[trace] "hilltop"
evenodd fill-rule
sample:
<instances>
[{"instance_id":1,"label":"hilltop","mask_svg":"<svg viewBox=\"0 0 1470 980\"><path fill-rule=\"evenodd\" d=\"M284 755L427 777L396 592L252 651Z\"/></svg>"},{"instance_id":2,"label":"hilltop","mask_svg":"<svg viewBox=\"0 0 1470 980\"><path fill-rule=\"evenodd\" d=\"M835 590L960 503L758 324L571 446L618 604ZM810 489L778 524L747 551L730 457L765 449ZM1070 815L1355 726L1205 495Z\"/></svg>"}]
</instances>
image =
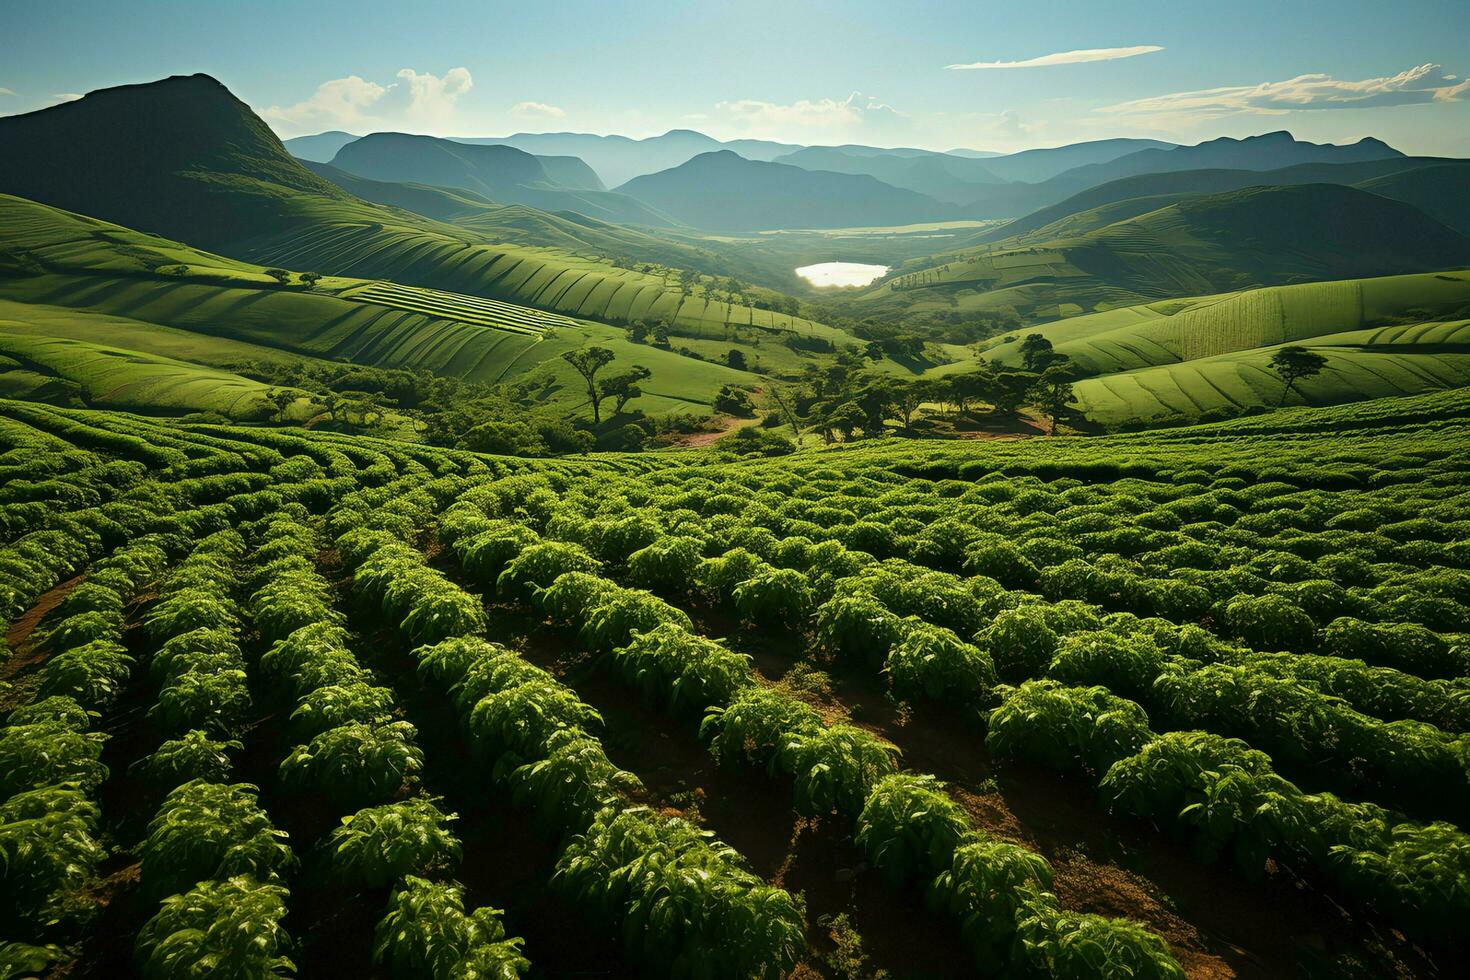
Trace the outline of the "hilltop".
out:
<instances>
[{"instance_id":1,"label":"hilltop","mask_svg":"<svg viewBox=\"0 0 1470 980\"><path fill-rule=\"evenodd\" d=\"M0 122L0 191L150 232L259 265L359 278L383 279L490 298L608 322L669 318L677 329L697 334L727 331L730 324L781 332L832 335L832 331L795 316L744 305L736 296L681 282L678 270L613 262L616 256L527 245L361 199L315 173L290 156L264 123L214 79L198 75L100 91L75 101ZM757 291L748 300L775 307L777 297Z\"/></svg>"},{"instance_id":2,"label":"hilltop","mask_svg":"<svg viewBox=\"0 0 1470 980\"><path fill-rule=\"evenodd\" d=\"M728 149L700 155L678 167L632 180L617 189L692 225L709 230L756 230L776 228L815 228L891 224L937 219L947 213L947 208L932 198L888 185L868 175L809 171L790 165L747 160Z\"/></svg>"},{"instance_id":3,"label":"hilltop","mask_svg":"<svg viewBox=\"0 0 1470 980\"><path fill-rule=\"evenodd\" d=\"M600 220L643 225L667 226L673 223L668 217L627 196L606 192L595 172L576 157L540 157L506 145L476 146L433 137L379 132L344 145L330 161L331 167L377 181L416 183L475 192L498 204L527 204L545 210L575 210Z\"/></svg>"},{"instance_id":4,"label":"hilltop","mask_svg":"<svg viewBox=\"0 0 1470 980\"><path fill-rule=\"evenodd\" d=\"M1010 309L1031 320L1061 317L1174 296L1203 294L1252 286L1458 268L1470 262L1470 238L1442 225L1414 207L1351 187L1323 184L1249 188L1220 194L1169 196L1126 200L1069 216L1024 236L913 263L855 302L886 309Z\"/></svg>"}]
</instances>

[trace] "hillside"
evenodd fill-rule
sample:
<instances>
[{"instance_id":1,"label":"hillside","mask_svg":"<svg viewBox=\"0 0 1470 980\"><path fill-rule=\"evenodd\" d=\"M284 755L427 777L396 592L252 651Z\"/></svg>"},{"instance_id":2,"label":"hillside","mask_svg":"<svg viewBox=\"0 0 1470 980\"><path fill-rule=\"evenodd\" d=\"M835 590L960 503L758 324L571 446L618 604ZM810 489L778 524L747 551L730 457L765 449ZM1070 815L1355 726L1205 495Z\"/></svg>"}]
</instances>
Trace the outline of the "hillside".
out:
<instances>
[{"instance_id":1,"label":"hillside","mask_svg":"<svg viewBox=\"0 0 1470 980\"><path fill-rule=\"evenodd\" d=\"M697 289L681 291L675 270L643 272L615 265L608 256L517 243L358 198L301 165L250 110L211 77L191 76L107 90L27 115L0 118L0 191L161 235L253 263L358 278L383 279L549 309L572 316L617 321L644 316L673 318L679 330L720 332L731 322L768 330L832 333L802 319L734 304ZM92 152L74 153L84 143Z\"/></svg>"},{"instance_id":2,"label":"hillside","mask_svg":"<svg viewBox=\"0 0 1470 980\"><path fill-rule=\"evenodd\" d=\"M341 131L328 131L322 133L285 139L281 142L286 151L297 159L317 163L327 163L345 145L361 137L357 135Z\"/></svg>"},{"instance_id":3,"label":"hillside","mask_svg":"<svg viewBox=\"0 0 1470 980\"><path fill-rule=\"evenodd\" d=\"M1097 163L1075 166L1037 183L1010 183L980 188L981 192L964 210L966 217L979 218L1019 217L1052 206L1099 185L1138 175L1215 170L1273 171L1304 164L1346 164L1399 159L1404 155L1373 138L1347 146L1300 141L1284 131L1241 139L1221 138L1190 146L1170 146L1145 148ZM1228 190L1244 184L1198 188L1211 191ZM985 163L1000 175L1005 167L995 168L993 159Z\"/></svg>"},{"instance_id":4,"label":"hillside","mask_svg":"<svg viewBox=\"0 0 1470 980\"><path fill-rule=\"evenodd\" d=\"M1193 417L1212 411L1274 406L1281 398L1284 383L1269 367L1270 356L1283 344L1304 345L1329 359L1323 374L1302 381L1292 396L1294 403L1320 405L1470 385L1470 273L1461 272L1360 279L1263 288L1234 293L1172 300L1072 318L1024 331L1044 335L1088 377L1075 385L1084 411L1098 422ZM1014 366L1021 360L1015 338L991 342L982 355L996 364Z\"/></svg>"},{"instance_id":5,"label":"hillside","mask_svg":"<svg viewBox=\"0 0 1470 980\"><path fill-rule=\"evenodd\" d=\"M1449 227L1470 236L1470 160L1402 171L1363 181L1355 185L1363 190L1412 205Z\"/></svg>"},{"instance_id":6,"label":"hillside","mask_svg":"<svg viewBox=\"0 0 1470 980\"><path fill-rule=\"evenodd\" d=\"M1003 180L1039 183L1078 167L1105 163L1142 150L1172 148L1175 144L1149 139L1116 138L1071 144L1055 147L1024 150L1019 152L986 158L985 167L988 172Z\"/></svg>"},{"instance_id":7,"label":"hillside","mask_svg":"<svg viewBox=\"0 0 1470 980\"><path fill-rule=\"evenodd\" d=\"M77 100L30 113L0 118L0 191L212 248L299 218L303 198L322 208L352 209L356 202L349 195L299 165L258 117L212 77L193 75L97 91Z\"/></svg>"},{"instance_id":8,"label":"hillside","mask_svg":"<svg viewBox=\"0 0 1470 980\"><path fill-rule=\"evenodd\" d=\"M671 220L629 197L604 191L596 174L582 161L573 157L539 157L510 146L496 145L475 146L432 137L379 132L344 145L329 163L335 168L378 181L415 183L472 191L500 204L524 204L547 210L574 210L602 220L645 225L670 225Z\"/></svg>"},{"instance_id":9,"label":"hillside","mask_svg":"<svg viewBox=\"0 0 1470 980\"><path fill-rule=\"evenodd\" d=\"M294 279L284 286L262 268L35 203L0 194L0 316L1 330L72 342L71 353L96 344L138 353L142 357L113 356L81 381L113 403L148 409L205 409L259 415L259 385L223 381L198 366L225 367L247 360L274 360L288 352L298 362L318 359L426 371L490 384L533 375L544 382L544 399L572 406L584 399L560 353L591 343L612 349L622 362L645 364L653 373L636 405L653 415L677 411L706 413L723 384L761 385L760 376L629 341L624 330L494 301L355 278L329 277L310 287ZM168 359L167 382L152 387L166 398L146 397L134 390L147 373L137 362ZM197 388L172 392L176 361L190 361L197 370L183 372ZM138 397L123 401L125 384Z\"/></svg>"},{"instance_id":10,"label":"hillside","mask_svg":"<svg viewBox=\"0 0 1470 980\"><path fill-rule=\"evenodd\" d=\"M982 161L919 151L905 154L861 153L838 147L810 147L775 158L773 162L800 167L807 170L869 175L892 186L927 195L941 201L954 204L968 203L976 194L975 183L998 183L1001 179L990 172Z\"/></svg>"},{"instance_id":11,"label":"hillside","mask_svg":"<svg viewBox=\"0 0 1470 980\"><path fill-rule=\"evenodd\" d=\"M1108 161L1071 169L1057 176L1063 180L1090 186L1138 174L1207 169L1275 170L1307 163L1356 163L1404 157L1401 152L1374 138L1365 138L1351 145L1317 144L1295 139L1289 132L1279 131L1241 139L1223 137L1196 145L1145 149Z\"/></svg>"},{"instance_id":12,"label":"hillside","mask_svg":"<svg viewBox=\"0 0 1470 980\"><path fill-rule=\"evenodd\" d=\"M597 173L608 187L616 187L636 177L676 167L703 153L728 149L748 159L766 161L801 148L795 145L763 140L741 139L723 142L696 131L679 129L658 136L636 139L618 135L599 135L575 133L520 133L505 137L463 138L459 142L485 145L489 144L508 145L539 155L566 155L582 159Z\"/></svg>"},{"instance_id":13,"label":"hillside","mask_svg":"<svg viewBox=\"0 0 1470 980\"><path fill-rule=\"evenodd\" d=\"M890 309L1009 309L1034 322L1180 295L1195 295L1255 286L1459 268L1470 263L1470 239L1438 223L1411 206L1350 187L1312 184L1257 188L1220 194L1126 201L1064 219L1052 226L1058 237L1043 238L1039 232L1020 240L944 255L905 269L856 300L861 305Z\"/></svg>"},{"instance_id":14,"label":"hillside","mask_svg":"<svg viewBox=\"0 0 1470 980\"><path fill-rule=\"evenodd\" d=\"M1255 186L1287 186L1310 183L1326 183L1356 186L1398 200L1405 200L1446 224L1452 213L1437 214L1438 202L1433 194L1418 194L1412 200L1384 190L1395 185L1388 181L1378 189L1366 183L1379 178L1426 168L1450 167L1470 176L1470 162L1428 157L1397 157L1364 162L1303 164L1270 171L1231 169L1204 169L1145 174L1117 179L1083 191L982 234L977 241L1001 241L1032 233L1072 215L1129 200L1227 192Z\"/></svg>"},{"instance_id":15,"label":"hillside","mask_svg":"<svg viewBox=\"0 0 1470 980\"><path fill-rule=\"evenodd\" d=\"M915 221L938 220L949 209L932 198L890 186L868 175L809 171L790 165L746 160L730 150L702 154L678 167L632 180L617 189L693 226L710 230L745 231L780 228L817 228L904 224Z\"/></svg>"}]
</instances>

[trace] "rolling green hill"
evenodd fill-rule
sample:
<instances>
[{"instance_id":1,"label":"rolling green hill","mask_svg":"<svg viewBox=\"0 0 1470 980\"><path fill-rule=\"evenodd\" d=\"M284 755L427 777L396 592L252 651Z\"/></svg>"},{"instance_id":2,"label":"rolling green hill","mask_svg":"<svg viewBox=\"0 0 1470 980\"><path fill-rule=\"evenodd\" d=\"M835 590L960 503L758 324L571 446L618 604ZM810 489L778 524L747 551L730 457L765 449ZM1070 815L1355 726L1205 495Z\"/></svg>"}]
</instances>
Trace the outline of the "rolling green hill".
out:
<instances>
[{"instance_id":1,"label":"rolling green hill","mask_svg":"<svg viewBox=\"0 0 1470 980\"><path fill-rule=\"evenodd\" d=\"M1145 174L1113 180L1078 193L1060 202L979 234L975 243L1020 239L1070 216L1130 201L1159 200L1170 197L1228 192L1255 186L1283 186L1312 183L1353 185L1390 198L1412 204L1444 223L1456 228L1452 211L1440 212L1435 198L1428 195L1400 196L1392 191L1395 181L1374 185L1378 179L1426 168L1449 168L1470 181L1470 162L1428 157L1396 157L1352 163L1308 163L1265 172L1239 169L1203 169Z\"/></svg>"},{"instance_id":2,"label":"rolling green hill","mask_svg":"<svg viewBox=\"0 0 1470 980\"><path fill-rule=\"evenodd\" d=\"M1268 366L1273 352L1287 344L1303 345L1329 358L1323 374L1299 382L1293 401L1321 405L1470 384L1470 272L1372 278L1263 288L1234 293L1172 300L1072 318L1025 331L1040 333L1089 376L1075 385L1084 412L1102 423L1178 416L1195 417L1208 411L1277 405L1285 385ZM1019 343L993 340L982 356L998 365L1015 366L1020 362ZM931 372L941 375L964 369L957 363Z\"/></svg>"},{"instance_id":3,"label":"rolling green hill","mask_svg":"<svg viewBox=\"0 0 1470 980\"><path fill-rule=\"evenodd\" d=\"M1411 206L1350 187L1312 184L1253 188L1221 194L1125 201L1068 217L1022 239L938 257L912 271L906 268L856 300L857 304L880 309L1011 309L1032 321L1071 316L1175 296L1198 295L1248 287L1457 268L1470 263L1470 239L1438 223Z\"/></svg>"},{"instance_id":4,"label":"rolling green hill","mask_svg":"<svg viewBox=\"0 0 1470 980\"><path fill-rule=\"evenodd\" d=\"M778 332L824 335L832 330L790 316L734 304L709 296L700 288L682 292L674 269L643 272L617 266L608 257L573 253L554 247L524 246L398 208L363 201L300 165L251 111L211 77L196 75L96 92L76 101L0 121L0 191L158 234L258 264L360 278L377 278L547 308L574 317L618 321L641 317L673 317L679 330L697 333L722 332L727 322Z\"/></svg>"},{"instance_id":5,"label":"rolling green hill","mask_svg":"<svg viewBox=\"0 0 1470 980\"><path fill-rule=\"evenodd\" d=\"M0 195L0 318L19 324L9 332L119 348L160 359L215 366L271 358L271 352L376 366L422 370L489 383L533 376L544 380L544 398L575 406L583 400L560 353L591 343L611 348L622 363L641 363L653 372L635 406L653 414L675 411L707 412L721 385L761 385L760 376L629 341L625 330L468 295L454 295L373 280L327 277L309 289L297 279L284 286L262 268L21 199ZM149 402L139 395L135 407L221 410L220 403ZM104 392L103 381L93 381L92 390ZM124 376L113 388L137 380Z\"/></svg>"},{"instance_id":6,"label":"rolling green hill","mask_svg":"<svg viewBox=\"0 0 1470 980\"><path fill-rule=\"evenodd\" d=\"M812 171L784 164L746 160L730 150L702 154L677 167L634 179L616 189L697 228L725 231L747 231L784 228L822 228L904 224L950 217L950 207L922 194L893 187L869 175Z\"/></svg>"},{"instance_id":7,"label":"rolling green hill","mask_svg":"<svg viewBox=\"0 0 1470 980\"><path fill-rule=\"evenodd\" d=\"M274 417L277 412L267 397L271 386L228 372L185 361L130 349L63 338L27 335L22 322L7 320L0 314L0 390L6 390L6 397L26 397L47 400L44 384L18 388L13 384L21 373L40 380L61 379L77 387L86 406L162 413L213 412L238 420L257 421ZM304 391L286 415L299 421L309 416L309 401ZM6 359L18 363L20 370L3 371Z\"/></svg>"},{"instance_id":8,"label":"rolling green hill","mask_svg":"<svg viewBox=\"0 0 1470 980\"><path fill-rule=\"evenodd\" d=\"M440 138L394 133L376 133L344 145L330 162L337 169L378 181L417 183L475 192L497 203L529 205L548 210L574 210L602 220L644 225L669 226L671 219L635 199L605 191L596 174L576 157L539 157L506 145L471 145Z\"/></svg>"}]
</instances>

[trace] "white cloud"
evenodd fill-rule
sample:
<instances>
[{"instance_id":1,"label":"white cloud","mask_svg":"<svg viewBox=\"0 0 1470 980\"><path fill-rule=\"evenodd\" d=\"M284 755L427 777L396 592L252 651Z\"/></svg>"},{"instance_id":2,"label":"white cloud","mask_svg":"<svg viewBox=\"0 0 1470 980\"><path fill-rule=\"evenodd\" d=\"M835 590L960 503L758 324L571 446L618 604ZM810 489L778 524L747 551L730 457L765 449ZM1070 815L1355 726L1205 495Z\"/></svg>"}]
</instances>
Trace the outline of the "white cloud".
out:
<instances>
[{"instance_id":1,"label":"white cloud","mask_svg":"<svg viewBox=\"0 0 1470 980\"><path fill-rule=\"evenodd\" d=\"M1055 53L1019 61L999 61L947 65L948 70L977 70L1033 68L1123 59L1164 50L1160 45L1139 45L1137 46L1075 50Z\"/></svg>"},{"instance_id":2,"label":"white cloud","mask_svg":"<svg viewBox=\"0 0 1470 980\"><path fill-rule=\"evenodd\" d=\"M14 96L17 94L14 90L4 87L0 87L0 95L9 96Z\"/></svg>"},{"instance_id":3,"label":"white cloud","mask_svg":"<svg viewBox=\"0 0 1470 980\"><path fill-rule=\"evenodd\" d=\"M565 117L566 113L562 108L544 103L532 101L523 101L511 107L508 114L519 119L559 119Z\"/></svg>"},{"instance_id":4,"label":"white cloud","mask_svg":"<svg viewBox=\"0 0 1470 980\"><path fill-rule=\"evenodd\" d=\"M1431 76L1440 68L1426 63L1393 76L1352 81L1335 79L1326 74L1307 74L1283 81L1175 93L1120 103L1098 110L1109 113L1146 115L1184 113L1199 115L1219 115L1236 113L1281 114L1296 110L1387 107L1456 101L1470 90L1470 81L1441 86Z\"/></svg>"},{"instance_id":5,"label":"white cloud","mask_svg":"<svg viewBox=\"0 0 1470 980\"><path fill-rule=\"evenodd\" d=\"M443 130L454 123L456 101L474 86L469 69L458 67L449 70L441 77L407 68L401 69L392 83L382 85L355 75L327 81L318 86L311 98L288 106L270 106L260 113L268 120L289 131L314 132L326 129L347 129L352 130L398 128L420 131Z\"/></svg>"},{"instance_id":6,"label":"white cloud","mask_svg":"<svg viewBox=\"0 0 1470 980\"><path fill-rule=\"evenodd\" d=\"M839 100L827 98L816 100L800 99L788 105L750 99L717 102L716 107L743 129L753 133L774 134L795 137L799 131L826 132L888 126L902 123L905 117L890 105L853 91L847 98Z\"/></svg>"}]
</instances>

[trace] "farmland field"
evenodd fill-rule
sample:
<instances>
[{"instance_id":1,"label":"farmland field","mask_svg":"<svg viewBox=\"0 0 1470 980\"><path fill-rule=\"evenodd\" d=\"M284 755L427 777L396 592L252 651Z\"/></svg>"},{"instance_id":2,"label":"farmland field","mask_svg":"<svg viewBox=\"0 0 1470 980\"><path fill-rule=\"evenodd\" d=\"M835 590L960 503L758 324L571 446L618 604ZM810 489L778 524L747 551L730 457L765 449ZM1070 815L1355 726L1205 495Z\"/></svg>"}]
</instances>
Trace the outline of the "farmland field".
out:
<instances>
[{"instance_id":1,"label":"farmland field","mask_svg":"<svg viewBox=\"0 0 1470 980\"><path fill-rule=\"evenodd\" d=\"M486 970L676 972L693 957L715 976L768 976L825 962L852 929L876 966L900 975L947 976L1065 962L1083 942L1144 977L1360 969L1421 971L1460 955L1470 791L1467 691L1470 399L1458 391L1149 434L970 447L889 442L745 463L697 453L528 461L325 433L170 422L1 401L7 692L4 844L32 857L9 864L7 936L90 975L117 976L170 955L189 906L231 914L261 960L289 953L301 974L370 973L374 934L381 963L421 954L412 943L456 942ZM427 914L448 925L448 939L392 939ZM645 919L653 901L672 902L679 915Z\"/></svg>"},{"instance_id":2,"label":"farmland field","mask_svg":"<svg viewBox=\"0 0 1470 980\"><path fill-rule=\"evenodd\" d=\"M300 5L282 18L239 4L0 4L0 980L1450 980L1470 959L1470 160L1460 160L1470 83L1453 55L1462 11L1336 10L1329 36L1302 11L1246 0L1210 23L1166 9L957 5L883 16L706 3L696 12L612 3L567 31L563 12L358 0L345 18ZM222 76L157 71L215 61Z\"/></svg>"}]
</instances>

